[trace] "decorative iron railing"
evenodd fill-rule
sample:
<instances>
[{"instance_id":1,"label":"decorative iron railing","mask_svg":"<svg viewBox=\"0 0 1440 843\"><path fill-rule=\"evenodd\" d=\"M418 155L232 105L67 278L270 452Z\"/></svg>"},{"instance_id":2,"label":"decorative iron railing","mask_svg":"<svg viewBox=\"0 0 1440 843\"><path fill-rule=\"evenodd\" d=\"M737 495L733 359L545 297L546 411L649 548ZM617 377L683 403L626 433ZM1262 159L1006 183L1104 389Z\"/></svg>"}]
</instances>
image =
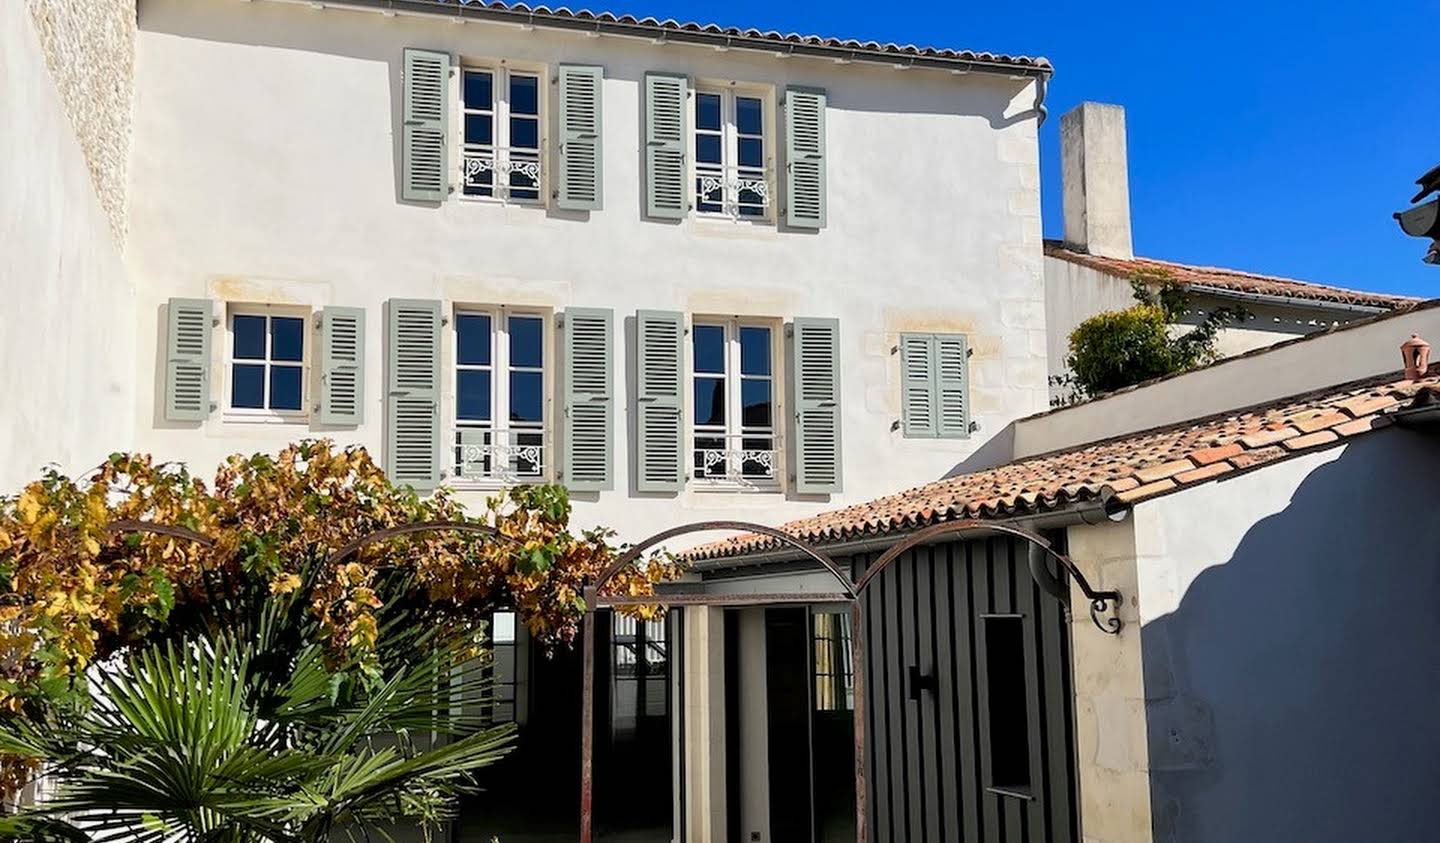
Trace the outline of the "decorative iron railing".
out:
<instances>
[{"instance_id":1,"label":"decorative iron railing","mask_svg":"<svg viewBox=\"0 0 1440 843\"><path fill-rule=\"evenodd\" d=\"M457 478L464 480L497 482L501 483L538 482L544 478L546 466L544 436L540 430L515 429L503 430L481 427L458 427L456 433L454 471Z\"/></svg>"},{"instance_id":2,"label":"decorative iron railing","mask_svg":"<svg viewBox=\"0 0 1440 843\"><path fill-rule=\"evenodd\" d=\"M739 218L768 216L774 194L773 167L747 167L696 163L696 209L703 213L724 214Z\"/></svg>"},{"instance_id":3,"label":"decorative iron railing","mask_svg":"<svg viewBox=\"0 0 1440 843\"><path fill-rule=\"evenodd\" d=\"M544 153L543 148L500 147L466 148L462 156L461 175L465 194L470 195L490 196L517 201L538 201L541 197Z\"/></svg>"},{"instance_id":4,"label":"decorative iron railing","mask_svg":"<svg viewBox=\"0 0 1440 843\"><path fill-rule=\"evenodd\" d=\"M697 445L694 450L694 476L697 481L756 486L767 486L777 484L779 476L779 452L774 435L769 433L751 433L733 434L709 433L697 430L695 436ZM717 442L723 442L725 447L713 447Z\"/></svg>"}]
</instances>

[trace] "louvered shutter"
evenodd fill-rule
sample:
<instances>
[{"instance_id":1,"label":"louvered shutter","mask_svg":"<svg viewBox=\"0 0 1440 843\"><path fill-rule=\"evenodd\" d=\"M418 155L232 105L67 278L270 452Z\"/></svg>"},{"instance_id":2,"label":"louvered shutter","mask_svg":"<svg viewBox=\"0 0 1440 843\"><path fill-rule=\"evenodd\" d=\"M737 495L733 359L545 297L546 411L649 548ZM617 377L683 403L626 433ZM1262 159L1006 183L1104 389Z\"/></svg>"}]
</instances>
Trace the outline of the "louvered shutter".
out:
<instances>
[{"instance_id":1,"label":"louvered shutter","mask_svg":"<svg viewBox=\"0 0 1440 843\"><path fill-rule=\"evenodd\" d=\"M687 140L686 120L688 81L682 76L649 73L645 77L645 143L646 212L651 218L682 219L688 211L688 198L685 147Z\"/></svg>"},{"instance_id":2,"label":"louvered shutter","mask_svg":"<svg viewBox=\"0 0 1440 843\"><path fill-rule=\"evenodd\" d=\"M213 304L209 299L169 299L167 310L166 353L164 384L164 414L167 421L204 421L210 413L210 369Z\"/></svg>"},{"instance_id":3,"label":"louvered shutter","mask_svg":"<svg viewBox=\"0 0 1440 843\"><path fill-rule=\"evenodd\" d=\"M637 316L637 477L636 488L640 491L679 491L683 486L684 476L682 455L683 411L683 315L678 312L656 311L638 311Z\"/></svg>"},{"instance_id":4,"label":"louvered shutter","mask_svg":"<svg viewBox=\"0 0 1440 843\"><path fill-rule=\"evenodd\" d=\"M786 224L792 228L819 229L826 225L826 123L825 116L827 97L825 91L805 88L787 88L785 95L786 167Z\"/></svg>"},{"instance_id":5,"label":"louvered shutter","mask_svg":"<svg viewBox=\"0 0 1440 843\"><path fill-rule=\"evenodd\" d=\"M968 350L965 336L956 334L936 335L933 340L933 350L935 378L934 385L936 409L937 435L948 438L968 438L970 430L970 414L968 390Z\"/></svg>"},{"instance_id":6,"label":"louvered shutter","mask_svg":"<svg viewBox=\"0 0 1440 843\"><path fill-rule=\"evenodd\" d=\"M561 65L558 70L560 147L558 156L559 170L557 204L560 208L576 210L599 210L602 206L602 121L601 100L603 69L597 66Z\"/></svg>"},{"instance_id":7,"label":"louvered shutter","mask_svg":"<svg viewBox=\"0 0 1440 843\"><path fill-rule=\"evenodd\" d=\"M791 376L796 438L796 491L803 494L840 492L842 488L841 455L839 349L838 319L796 318L792 324L793 347Z\"/></svg>"},{"instance_id":8,"label":"louvered shutter","mask_svg":"<svg viewBox=\"0 0 1440 843\"><path fill-rule=\"evenodd\" d=\"M385 304L386 337L385 469L392 482L422 490L434 489L440 478L440 355L441 303L437 301L392 299Z\"/></svg>"},{"instance_id":9,"label":"louvered shutter","mask_svg":"<svg viewBox=\"0 0 1440 843\"><path fill-rule=\"evenodd\" d=\"M928 334L901 334L899 350L901 362L902 396L902 430L905 437L935 437L937 430L935 411L934 366L934 337Z\"/></svg>"},{"instance_id":10,"label":"louvered shutter","mask_svg":"<svg viewBox=\"0 0 1440 843\"><path fill-rule=\"evenodd\" d=\"M563 401L564 405L564 453L563 482L570 490L597 491L613 489L611 444L613 436L613 311L608 309L570 308L563 313L564 367Z\"/></svg>"},{"instance_id":11,"label":"louvered shutter","mask_svg":"<svg viewBox=\"0 0 1440 843\"><path fill-rule=\"evenodd\" d=\"M331 306L321 311L321 384L318 420L323 424L357 426L363 423L364 397L364 366L365 314L361 308Z\"/></svg>"},{"instance_id":12,"label":"louvered shutter","mask_svg":"<svg viewBox=\"0 0 1440 843\"><path fill-rule=\"evenodd\" d=\"M445 53L406 48L403 54L402 198L413 201L443 201L448 193L448 113L450 56Z\"/></svg>"}]
</instances>

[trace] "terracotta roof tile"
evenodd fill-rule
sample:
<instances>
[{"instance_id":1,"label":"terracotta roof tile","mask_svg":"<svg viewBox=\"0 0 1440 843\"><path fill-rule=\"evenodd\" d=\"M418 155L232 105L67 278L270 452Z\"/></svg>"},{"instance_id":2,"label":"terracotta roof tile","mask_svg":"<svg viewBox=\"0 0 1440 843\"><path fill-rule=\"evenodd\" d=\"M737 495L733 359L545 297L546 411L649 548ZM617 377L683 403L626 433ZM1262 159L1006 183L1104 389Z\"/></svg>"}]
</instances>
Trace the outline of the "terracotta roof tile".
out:
<instances>
[{"instance_id":1,"label":"terracotta roof tile","mask_svg":"<svg viewBox=\"0 0 1440 843\"><path fill-rule=\"evenodd\" d=\"M1006 518L1040 513L1111 496L1128 505L1221 477L1288 459L1312 449L1325 447L1391 424L1386 413L1411 402L1428 400L1440 386L1440 363L1418 381L1405 381L1399 372L1283 399L1264 405L1082 445L943 480L783 525L781 529L803 540L818 544L862 538L962 518ZM778 541L751 533L703 545L682 554L693 561L741 556L778 548Z\"/></svg>"},{"instance_id":2,"label":"terracotta roof tile","mask_svg":"<svg viewBox=\"0 0 1440 843\"><path fill-rule=\"evenodd\" d=\"M917 61L962 69L992 70L1036 76L1047 76L1054 70L1047 58L842 38L735 27L692 21L680 21L607 12L492 0L348 0L361 5L393 7L453 16L500 19L529 25L611 32L619 34L653 34L665 39L727 47L799 53L816 52L838 59L882 60L903 66Z\"/></svg>"},{"instance_id":3,"label":"terracotta roof tile","mask_svg":"<svg viewBox=\"0 0 1440 843\"><path fill-rule=\"evenodd\" d=\"M1157 259L1138 257L1129 260L1092 255L1066 247L1061 241L1047 240L1043 248L1046 255L1127 279L1138 274L1165 274L1184 285L1216 288L1228 291L1374 308L1390 309L1417 304L1421 299L1396 295L1354 290L1328 285L1231 269L1190 265Z\"/></svg>"}]
</instances>

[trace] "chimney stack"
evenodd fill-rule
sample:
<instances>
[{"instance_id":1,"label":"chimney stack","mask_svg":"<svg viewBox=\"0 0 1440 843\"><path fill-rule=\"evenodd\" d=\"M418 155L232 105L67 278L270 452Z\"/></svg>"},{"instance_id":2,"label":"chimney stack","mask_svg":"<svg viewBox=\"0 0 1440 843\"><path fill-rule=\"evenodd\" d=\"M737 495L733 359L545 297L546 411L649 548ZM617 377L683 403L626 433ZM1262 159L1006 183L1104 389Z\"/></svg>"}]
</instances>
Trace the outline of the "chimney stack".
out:
<instances>
[{"instance_id":1,"label":"chimney stack","mask_svg":"<svg viewBox=\"0 0 1440 843\"><path fill-rule=\"evenodd\" d=\"M1064 238L1068 246L1093 255L1123 259L1133 258L1128 187L1125 112L1122 106L1084 101L1060 119Z\"/></svg>"}]
</instances>

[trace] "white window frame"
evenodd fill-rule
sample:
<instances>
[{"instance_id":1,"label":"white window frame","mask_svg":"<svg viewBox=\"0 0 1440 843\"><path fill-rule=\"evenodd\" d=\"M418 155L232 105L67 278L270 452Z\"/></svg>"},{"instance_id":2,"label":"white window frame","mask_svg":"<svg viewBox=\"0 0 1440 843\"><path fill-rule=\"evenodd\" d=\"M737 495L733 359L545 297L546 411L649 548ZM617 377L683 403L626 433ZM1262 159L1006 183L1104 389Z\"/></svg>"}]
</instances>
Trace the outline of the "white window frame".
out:
<instances>
[{"instance_id":1,"label":"white window frame","mask_svg":"<svg viewBox=\"0 0 1440 843\"><path fill-rule=\"evenodd\" d=\"M686 340L692 347L687 348L686 415L686 470L692 488L699 491L738 492L779 492L783 490L785 474L784 420L782 371L783 349L783 321L777 318L697 315L693 317ZM702 326L721 326L725 333L725 432L700 431L696 420L695 383L697 377L715 377L713 373L696 372L693 344L695 328ZM741 385L742 379L762 377L742 375L740 333L742 327L766 328L770 331L771 424L769 433L745 430L742 417L743 410ZM699 451L695 443L699 437L725 436L728 450L743 451L744 438L767 437L772 441L772 468L770 477L744 477L738 470L724 477L706 477L694 464Z\"/></svg>"},{"instance_id":2,"label":"white window frame","mask_svg":"<svg viewBox=\"0 0 1440 843\"><path fill-rule=\"evenodd\" d=\"M300 306L242 303L227 303L225 321L223 394L221 406L225 407L222 418L224 422L254 424L307 424L310 418L311 389L310 384L313 349L316 342L312 309ZM270 383L269 370L275 363L272 359L271 336L269 320L273 317L302 319L301 395L300 410L275 410L267 408L270 401ZM238 408L233 406L234 365L257 365L263 362L255 359L236 359L234 355L235 338L234 321L236 316L254 316L266 318L266 347L264 387L263 395L266 408ZM295 366L293 361L278 361L280 366Z\"/></svg>"},{"instance_id":3,"label":"white window frame","mask_svg":"<svg viewBox=\"0 0 1440 843\"><path fill-rule=\"evenodd\" d=\"M456 192L461 199L474 202L544 208L549 202L549 91L547 68L539 65L515 64L504 61L463 60L458 75L456 99L458 104L455 134L457 185ZM516 159L510 145L510 82L512 75L534 77L537 82L537 147L532 156L529 151ZM467 151L483 153L487 152L495 167L490 196L466 194L464 186L467 175ZM491 108L488 112L467 107L464 96L466 72L484 72L492 74L492 91ZM510 194L508 174L513 161L536 165L536 198L513 198ZM492 115L492 144L488 147L467 147L465 140L465 116L470 113Z\"/></svg>"},{"instance_id":4,"label":"white window frame","mask_svg":"<svg viewBox=\"0 0 1440 843\"><path fill-rule=\"evenodd\" d=\"M447 484L454 487L491 490L508 486L548 483L553 478L555 457L553 430L554 410L553 402L554 382L557 362L553 312L545 308L522 306L457 304L452 307L447 337L450 352L447 357L449 392L447 403L447 435L441 450ZM513 428L509 416L510 333L508 320L513 317L538 318L541 322L542 362L540 369L542 385L541 421L538 426L528 425ZM458 432L463 426L490 430L492 446L508 444L511 433L540 434L540 471L534 475L518 475L505 471L494 472L489 476L462 476L457 458ZM458 419L459 373L462 369L488 369L491 373L491 417L488 429L473 423L463 423ZM458 317L462 315L483 315L491 318L491 361L489 366L459 364ZM529 367L522 367L520 371L536 371Z\"/></svg>"},{"instance_id":5,"label":"white window frame","mask_svg":"<svg viewBox=\"0 0 1440 843\"><path fill-rule=\"evenodd\" d=\"M776 218L777 198L777 112L773 87L735 82L712 82L701 80L696 82L689 105L690 110L687 158L691 163L689 176L690 200L697 218L744 223L773 224ZM736 97L760 99L763 123L763 175L768 197L763 215L740 215L737 204L740 195L733 182L739 178L739 134ZM699 99L704 94L721 96L721 142L722 160L720 173L710 173L724 179L722 210L716 211L701 210L702 203L699 179L711 165L702 165L697 159L697 137L714 132L699 129L698 113Z\"/></svg>"}]
</instances>

